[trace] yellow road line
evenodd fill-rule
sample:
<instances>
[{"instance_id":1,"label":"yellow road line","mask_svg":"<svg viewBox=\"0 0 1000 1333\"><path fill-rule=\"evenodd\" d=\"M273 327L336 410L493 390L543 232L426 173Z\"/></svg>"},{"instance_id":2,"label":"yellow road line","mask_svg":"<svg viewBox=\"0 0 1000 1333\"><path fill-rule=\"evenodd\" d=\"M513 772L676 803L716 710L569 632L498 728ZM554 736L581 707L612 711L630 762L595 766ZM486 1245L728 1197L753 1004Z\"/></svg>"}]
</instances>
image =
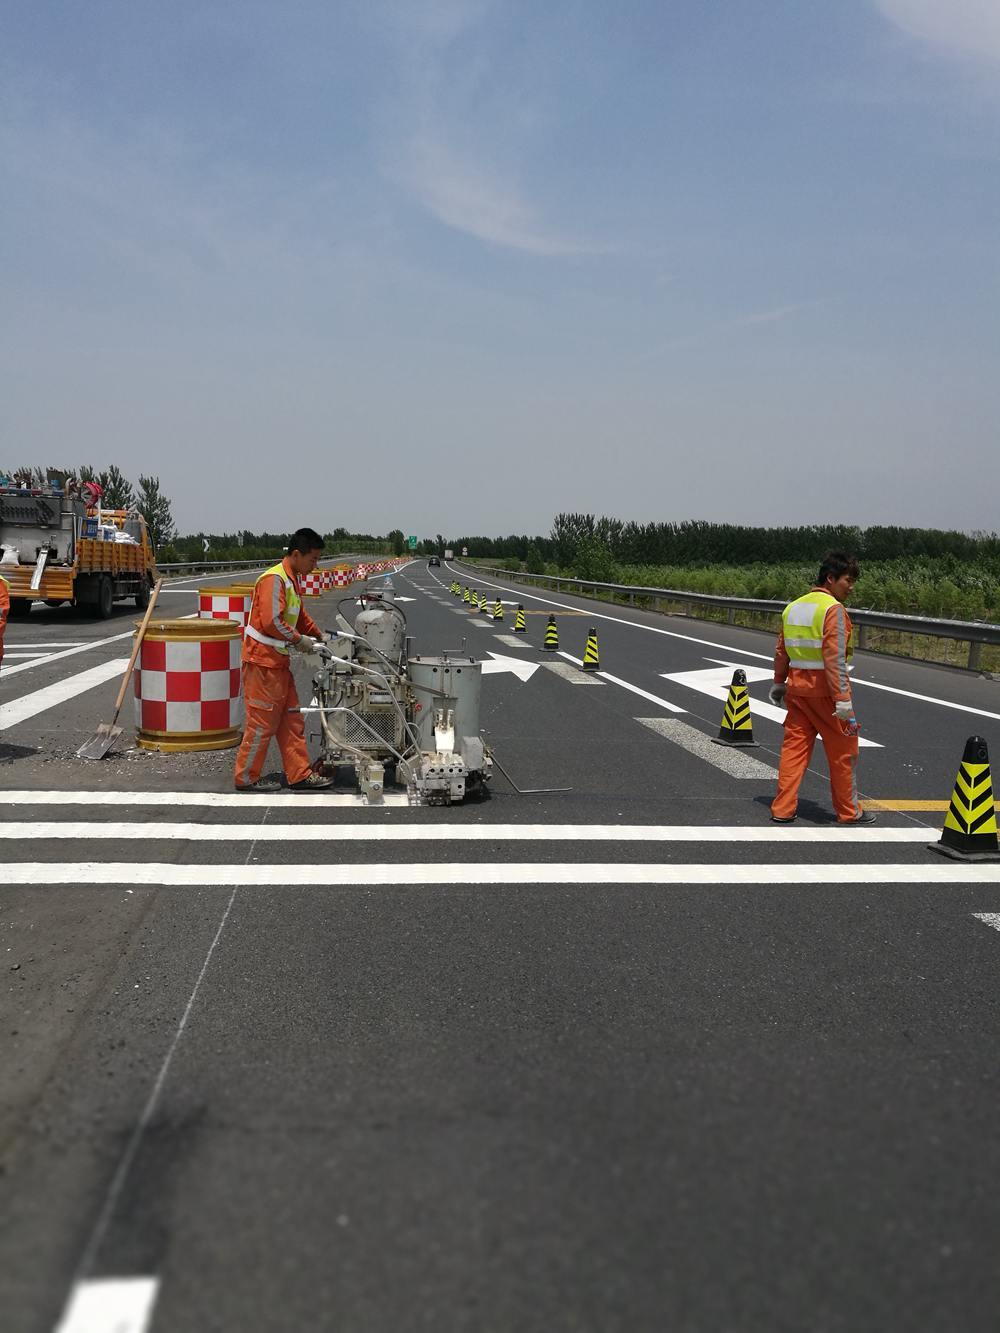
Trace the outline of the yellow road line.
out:
<instances>
[{"instance_id":1,"label":"yellow road line","mask_svg":"<svg viewBox=\"0 0 1000 1333\"><path fill-rule=\"evenodd\" d=\"M950 802L946 800L894 799L881 799L863 798L864 807L892 811L943 812L948 810ZM995 808L1000 810L1000 802L995 802Z\"/></svg>"}]
</instances>

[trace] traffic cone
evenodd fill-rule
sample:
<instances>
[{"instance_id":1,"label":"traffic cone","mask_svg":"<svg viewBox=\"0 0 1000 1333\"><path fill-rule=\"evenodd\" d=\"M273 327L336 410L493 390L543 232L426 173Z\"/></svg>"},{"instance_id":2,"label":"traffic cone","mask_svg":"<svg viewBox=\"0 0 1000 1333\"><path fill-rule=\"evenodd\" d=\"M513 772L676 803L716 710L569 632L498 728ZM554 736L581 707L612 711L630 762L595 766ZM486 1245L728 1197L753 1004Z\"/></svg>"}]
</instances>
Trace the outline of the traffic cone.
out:
<instances>
[{"instance_id":1,"label":"traffic cone","mask_svg":"<svg viewBox=\"0 0 1000 1333\"><path fill-rule=\"evenodd\" d=\"M496 597L493 610L493 620L504 620L504 612L501 600Z\"/></svg>"},{"instance_id":2,"label":"traffic cone","mask_svg":"<svg viewBox=\"0 0 1000 1333\"><path fill-rule=\"evenodd\" d=\"M558 651L558 631L555 616L550 614L545 630L544 641L544 649L547 651Z\"/></svg>"},{"instance_id":3,"label":"traffic cone","mask_svg":"<svg viewBox=\"0 0 1000 1333\"><path fill-rule=\"evenodd\" d=\"M525 614L523 605L519 605L516 612L515 616L514 633L526 633L526 627Z\"/></svg>"},{"instance_id":4,"label":"traffic cone","mask_svg":"<svg viewBox=\"0 0 1000 1333\"><path fill-rule=\"evenodd\" d=\"M599 671L600 667L597 635L596 628L591 627L589 631L582 666L583 671Z\"/></svg>"},{"instance_id":5,"label":"traffic cone","mask_svg":"<svg viewBox=\"0 0 1000 1333\"><path fill-rule=\"evenodd\" d=\"M712 739L716 744L745 747L757 747L758 743L753 738L749 696L746 681L746 674L741 668L734 671L726 703L718 737Z\"/></svg>"},{"instance_id":6,"label":"traffic cone","mask_svg":"<svg viewBox=\"0 0 1000 1333\"><path fill-rule=\"evenodd\" d=\"M997 824L987 742L981 736L971 736L967 741L939 842L930 845L931 849L957 860L980 861L1000 859Z\"/></svg>"},{"instance_id":7,"label":"traffic cone","mask_svg":"<svg viewBox=\"0 0 1000 1333\"><path fill-rule=\"evenodd\" d=\"M469 585L465 585L463 599L465 603L470 603L470 590L468 586Z\"/></svg>"},{"instance_id":8,"label":"traffic cone","mask_svg":"<svg viewBox=\"0 0 1000 1333\"><path fill-rule=\"evenodd\" d=\"M480 614L486 614L487 610L486 596L484 592L480 591L478 609Z\"/></svg>"},{"instance_id":9,"label":"traffic cone","mask_svg":"<svg viewBox=\"0 0 1000 1333\"><path fill-rule=\"evenodd\" d=\"M479 599L480 595L474 589L471 594L469 611L475 615L479 609Z\"/></svg>"}]
</instances>

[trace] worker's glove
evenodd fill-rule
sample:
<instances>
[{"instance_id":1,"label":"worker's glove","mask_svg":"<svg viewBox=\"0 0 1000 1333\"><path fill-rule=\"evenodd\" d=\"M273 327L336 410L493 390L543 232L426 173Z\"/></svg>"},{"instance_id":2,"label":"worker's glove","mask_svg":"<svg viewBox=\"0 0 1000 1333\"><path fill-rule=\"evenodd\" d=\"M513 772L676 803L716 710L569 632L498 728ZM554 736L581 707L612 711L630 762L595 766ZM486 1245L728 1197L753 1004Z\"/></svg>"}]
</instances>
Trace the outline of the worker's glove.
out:
<instances>
[{"instance_id":1,"label":"worker's glove","mask_svg":"<svg viewBox=\"0 0 1000 1333\"><path fill-rule=\"evenodd\" d=\"M307 636L301 636L299 640L294 644L296 650L303 653L317 653L323 646L320 640Z\"/></svg>"},{"instance_id":2,"label":"worker's glove","mask_svg":"<svg viewBox=\"0 0 1000 1333\"><path fill-rule=\"evenodd\" d=\"M785 698L787 691L787 684L783 682L775 682L771 686L768 692L768 699L774 706L785 707Z\"/></svg>"},{"instance_id":3,"label":"worker's glove","mask_svg":"<svg viewBox=\"0 0 1000 1333\"><path fill-rule=\"evenodd\" d=\"M844 722L851 720L854 716L854 707L851 700L838 700L835 704L834 714L837 719Z\"/></svg>"}]
</instances>

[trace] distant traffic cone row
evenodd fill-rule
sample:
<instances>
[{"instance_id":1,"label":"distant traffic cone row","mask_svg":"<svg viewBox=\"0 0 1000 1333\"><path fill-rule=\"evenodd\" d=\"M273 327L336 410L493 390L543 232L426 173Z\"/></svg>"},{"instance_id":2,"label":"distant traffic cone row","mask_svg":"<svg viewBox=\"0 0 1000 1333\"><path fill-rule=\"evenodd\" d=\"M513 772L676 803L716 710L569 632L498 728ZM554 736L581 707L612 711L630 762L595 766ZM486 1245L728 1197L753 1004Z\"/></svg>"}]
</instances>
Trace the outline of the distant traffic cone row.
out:
<instances>
[{"instance_id":1,"label":"distant traffic cone row","mask_svg":"<svg viewBox=\"0 0 1000 1333\"><path fill-rule=\"evenodd\" d=\"M987 743L981 736L968 737L939 842L930 845L932 849L954 859L970 861L1000 860L994 795Z\"/></svg>"},{"instance_id":2,"label":"distant traffic cone row","mask_svg":"<svg viewBox=\"0 0 1000 1333\"><path fill-rule=\"evenodd\" d=\"M600 671L598 643L596 628L591 627L589 631L582 666L584 671Z\"/></svg>"},{"instance_id":3,"label":"distant traffic cone row","mask_svg":"<svg viewBox=\"0 0 1000 1333\"><path fill-rule=\"evenodd\" d=\"M737 669L734 673L729 690L718 737L713 738L714 743L725 745L757 748L758 744L753 738L749 693L747 687L745 670Z\"/></svg>"}]
</instances>

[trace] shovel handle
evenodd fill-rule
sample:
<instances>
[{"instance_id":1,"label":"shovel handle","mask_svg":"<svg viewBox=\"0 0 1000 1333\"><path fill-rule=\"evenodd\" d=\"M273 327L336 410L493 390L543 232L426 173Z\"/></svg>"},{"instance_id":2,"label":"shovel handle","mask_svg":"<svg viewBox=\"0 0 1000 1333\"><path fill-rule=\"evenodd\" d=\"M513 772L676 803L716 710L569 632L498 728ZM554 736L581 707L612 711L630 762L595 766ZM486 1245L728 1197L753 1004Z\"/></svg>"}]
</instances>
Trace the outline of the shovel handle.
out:
<instances>
[{"instance_id":1,"label":"shovel handle","mask_svg":"<svg viewBox=\"0 0 1000 1333\"><path fill-rule=\"evenodd\" d=\"M115 725L122 706L131 675L141 647L145 633L154 610L156 601L163 581L161 577L156 582L151 593L149 603L139 629L129 662L121 684L115 705L111 725Z\"/></svg>"}]
</instances>

